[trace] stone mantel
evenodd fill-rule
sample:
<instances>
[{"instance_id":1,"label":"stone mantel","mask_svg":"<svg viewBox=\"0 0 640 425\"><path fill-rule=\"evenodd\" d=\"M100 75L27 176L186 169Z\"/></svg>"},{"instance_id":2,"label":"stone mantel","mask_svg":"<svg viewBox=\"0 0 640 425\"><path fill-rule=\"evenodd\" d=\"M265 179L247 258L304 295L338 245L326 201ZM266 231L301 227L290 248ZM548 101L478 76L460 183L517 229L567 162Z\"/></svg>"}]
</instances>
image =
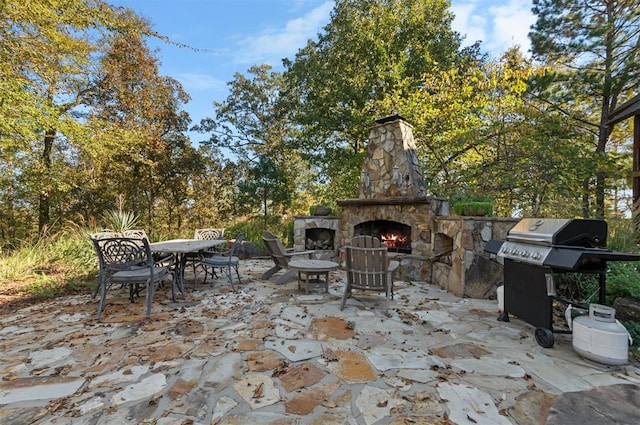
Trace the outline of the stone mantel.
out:
<instances>
[{"instance_id":1,"label":"stone mantel","mask_svg":"<svg viewBox=\"0 0 640 425\"><path fill-rule=\"evenodd\" d=\"M436 200L444 201L444 198L438 198L430 196L416 196L414 197L400 196L398 197L370 198L341 199L336 201L339 206L360 206L383 205L392 205L415 204L428 204Z\"/></svg>"}]
</instances>

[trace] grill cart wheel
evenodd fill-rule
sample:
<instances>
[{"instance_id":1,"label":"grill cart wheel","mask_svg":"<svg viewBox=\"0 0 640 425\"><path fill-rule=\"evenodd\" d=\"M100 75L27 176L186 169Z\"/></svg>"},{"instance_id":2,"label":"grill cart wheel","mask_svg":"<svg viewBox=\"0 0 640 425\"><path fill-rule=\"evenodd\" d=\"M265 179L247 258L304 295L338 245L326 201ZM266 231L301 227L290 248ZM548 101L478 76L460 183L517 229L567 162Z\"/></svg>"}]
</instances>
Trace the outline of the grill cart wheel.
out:
<instances>
[{"instance_id":1,"label":"grill cart wheel","mask_svg":"<svg viewBox=\"0 0 640 425\"><path fill-rule=\"evenodd\" d=\"M535 338L537 343L541 346L545 348L549 348L553 347L554 343L554 337L552 331L546 328L538 327L535 331Z\"/></svg>"}]
</instances>

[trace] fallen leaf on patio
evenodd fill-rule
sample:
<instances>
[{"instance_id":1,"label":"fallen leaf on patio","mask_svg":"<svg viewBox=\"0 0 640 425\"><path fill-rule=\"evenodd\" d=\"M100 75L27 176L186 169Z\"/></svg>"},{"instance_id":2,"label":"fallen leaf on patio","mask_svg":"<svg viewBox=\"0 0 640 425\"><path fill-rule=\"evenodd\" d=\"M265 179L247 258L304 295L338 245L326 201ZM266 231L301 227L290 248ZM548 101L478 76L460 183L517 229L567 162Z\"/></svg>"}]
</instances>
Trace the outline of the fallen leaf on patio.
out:
<instances>
[{"instance_id":1,"label":"fallen leaf on patio","mask_svg":"<svg viewBox=\"0 0 640 425\"><path fill-rule=\"evenodd\" d=\"M390 411L391 414L396 414L400 413L404 410L405 406L403 405L397 405L393 407L392 407Z\"/></svg>"},{"instance_id":2,"label":"fallen leaf on patio","mask_svg":"<svg viewBox=\"0 0 640 425\"><path fill-rule=\"evenodd\" d=\"M255 398L261 398L263 394L263 383L260 383L256 389L255 389L252 397Z\"/></svg>"},{"instance_id":3,"label":"fallen leaf on patio","mask_svg":"<svg viewBox=\"0 0 640 425\"><path fill-rule=\"evenodd\" d=\"M274 370L272 374L272 377L277 377L282 375L288 372L289 370L289 364L283 361Z\"/></svg>"}]
</instances>

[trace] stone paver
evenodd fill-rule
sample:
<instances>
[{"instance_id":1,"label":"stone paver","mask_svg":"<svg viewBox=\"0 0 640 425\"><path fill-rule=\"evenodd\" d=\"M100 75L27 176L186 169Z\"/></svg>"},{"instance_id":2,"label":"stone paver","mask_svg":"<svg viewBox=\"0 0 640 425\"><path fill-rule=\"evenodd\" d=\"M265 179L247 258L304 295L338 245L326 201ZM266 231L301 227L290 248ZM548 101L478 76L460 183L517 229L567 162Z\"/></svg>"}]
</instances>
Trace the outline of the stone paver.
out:
<instances>
[{"instance_id":1,"label":"stone paver","mask_svg":"<svg viewBox=\"0 0 640 425\"><path fill-rule=\"evenodd\" d=\"M384 314L384 297L377 294L350 299L343 311L339 308L344 279L342 271L332 272L329 293L306 295L298 291L295 279L282 286L259 278L271 264L265 260L245 260L241 265L242 283L234 294L224 279L197 288L186 300L170 301L170 286L160 290L155 297L152 319L143 320L143 298L130 305L127 291L111 290L101 323L94 320L97 301L89 295L70 297L32 306L0 317L0 424L185 424L350 424L355 425L444 424L632 424L640 423L640 369L637 364L612 367L585 360L572 350L570 335L558 335L553 350L536 345L531 327L514 318L510 323L497 322L498 308L496 301L458 298L425 282L396 282L396 294L388 316Z\"/></svg>"}]
</instances>

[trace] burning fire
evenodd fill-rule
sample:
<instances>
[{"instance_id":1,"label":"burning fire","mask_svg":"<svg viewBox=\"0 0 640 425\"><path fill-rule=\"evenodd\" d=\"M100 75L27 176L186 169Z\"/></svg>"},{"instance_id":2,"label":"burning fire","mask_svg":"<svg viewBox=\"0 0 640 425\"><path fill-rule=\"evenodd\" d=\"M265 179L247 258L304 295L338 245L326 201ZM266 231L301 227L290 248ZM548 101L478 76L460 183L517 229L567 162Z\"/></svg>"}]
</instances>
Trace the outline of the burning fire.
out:
<instances>
[{"instance_id":1,"label":"burning fire","mask_svg":"<svg viewBox=\"0 0 640 425\"><path fill-rule=\"evenodd\" d=\"M386 244L388 248L404 248L407 243L407 236L392 233L388 234L381 234L381 240Z\"/></svg>"}]
</instances>

